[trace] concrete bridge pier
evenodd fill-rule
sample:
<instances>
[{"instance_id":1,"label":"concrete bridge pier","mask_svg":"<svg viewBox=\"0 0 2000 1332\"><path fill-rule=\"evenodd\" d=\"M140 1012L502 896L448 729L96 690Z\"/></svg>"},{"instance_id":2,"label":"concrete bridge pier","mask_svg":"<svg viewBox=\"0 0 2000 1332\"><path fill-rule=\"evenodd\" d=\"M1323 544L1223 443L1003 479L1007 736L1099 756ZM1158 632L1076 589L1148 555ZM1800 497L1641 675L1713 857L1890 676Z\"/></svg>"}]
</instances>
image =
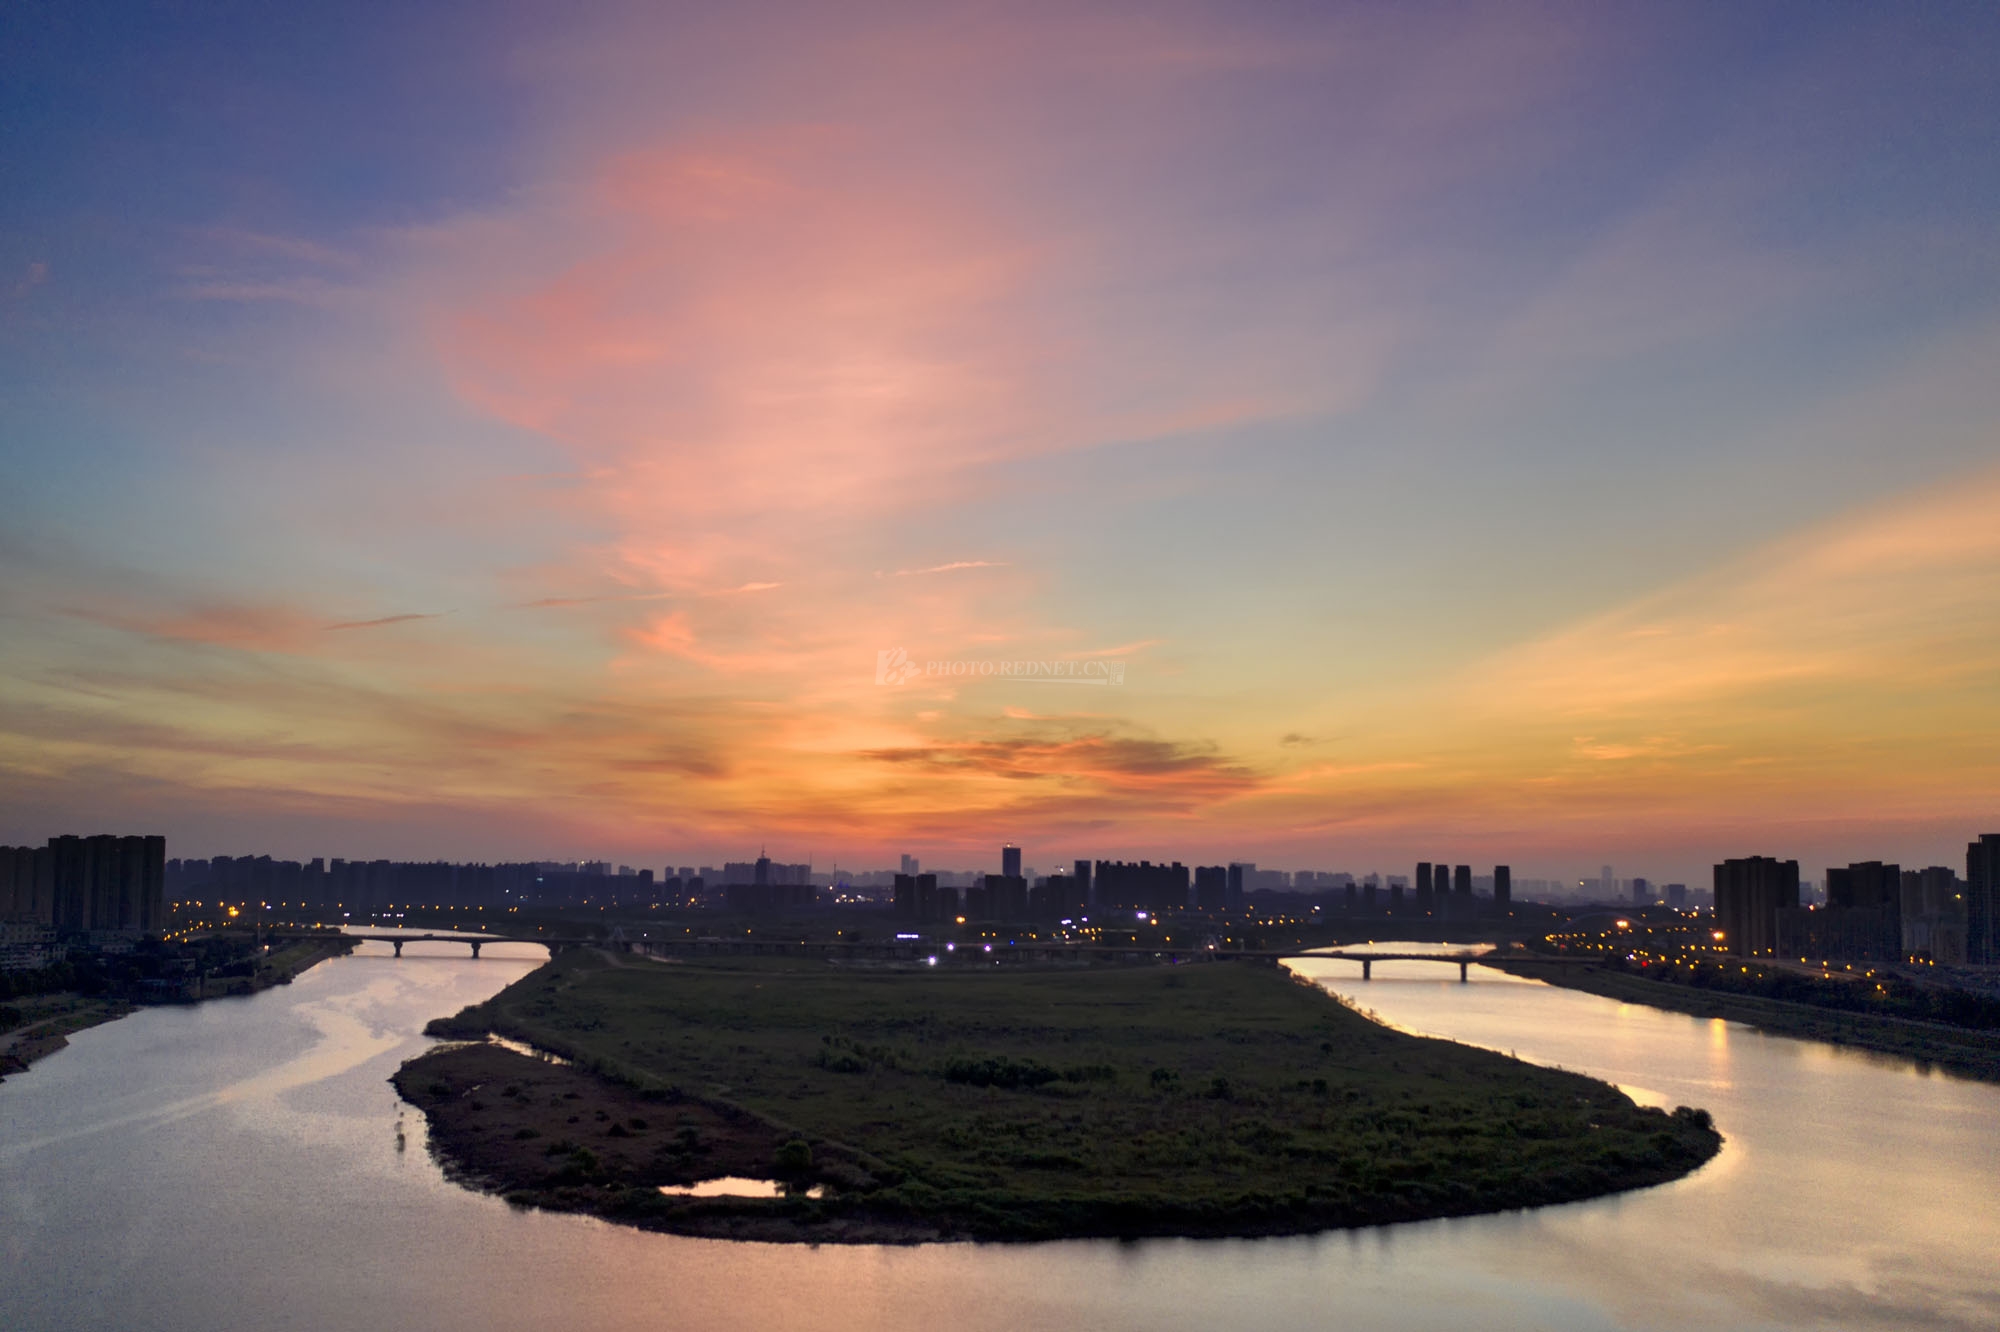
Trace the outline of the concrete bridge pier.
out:
<instances>
[{"instance_id":1,"label":"concrete bridge pier","mask_svg":"<svg viewBox=\"0 0 2000 1332\"><path fill-rule=\"evenodd\" d=\"M473 939L470 943L472 957L475 961L480 958L481 941Z\"/></svg>"},{"instance_id":2,"label":"concrete bridge pier","mask_svg":"<svg viewBox=\"0 0 2000 1332\"><path fill-rule=\"evenodd\" d=\"M401 957L403 949L403 940L398 939L391 941L394 952L394 956L399 959Z\"/></svg>"},{"instance_id":3,"label":"concrete bridge pier","mask_svg":"<svg viewBox=\"0 0 2000 1332\"><path fill-rule=\"evenodd\" d=\"M1460 980L1462 984L1468 982L1468 971L1469 963L1462 961L1458 964L1460 971Z\"/></svg>"},{"instance_id":4,"label":"concrete bridge pier","mask_svg":"<svg viewBox=\"0 0 2000 1332\"><path fill-rule=\"evenodd\" d=\"M1364 958L1362 962L1363 970L1363 980L1367 981L1372 979L1372 961Z\"/></svg>"}]
</instances>

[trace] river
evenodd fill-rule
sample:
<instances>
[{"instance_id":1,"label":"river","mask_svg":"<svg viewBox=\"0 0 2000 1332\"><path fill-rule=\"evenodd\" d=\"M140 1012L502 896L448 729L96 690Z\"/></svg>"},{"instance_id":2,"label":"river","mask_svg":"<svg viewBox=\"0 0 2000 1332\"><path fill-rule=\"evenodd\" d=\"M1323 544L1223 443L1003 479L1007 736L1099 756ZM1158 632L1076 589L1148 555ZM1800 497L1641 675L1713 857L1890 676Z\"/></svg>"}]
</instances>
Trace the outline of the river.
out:
<instances>
[{"instance_id":1,"label":"river","mask_svg":"<svg viewBox=\"0 0 2000 1332\"><path fill-rule=\"evenodd\" d=\"M1378 1329L1994 1328L2000 1309L2000 1088L1922 1072L1907 1064L1570 992L1476 968L1470 985L1434 963L1380 963L1366 984L1350 962L1303 963L1300 968L1391 1023L1606 1077L1644 1101L1709 1107L1728 1140L1723 1155L1688 1180L1620 1197L1537 1211L1281 1239L855 1248L739 1244L632 1232L590 1219L520 1211L448 1183L426 1153L422 1116L399 1103L386 1077L425 1044L423 1023L485 997L539 964L540 949L490 944L477 962L450 945L409 945L402 960L374 944L247 999L148 1010L72 1037L71 1047L0 1086L0 1329L466 1329L968 1329L1357 1328Z\"/></svg>"}]
</instances>

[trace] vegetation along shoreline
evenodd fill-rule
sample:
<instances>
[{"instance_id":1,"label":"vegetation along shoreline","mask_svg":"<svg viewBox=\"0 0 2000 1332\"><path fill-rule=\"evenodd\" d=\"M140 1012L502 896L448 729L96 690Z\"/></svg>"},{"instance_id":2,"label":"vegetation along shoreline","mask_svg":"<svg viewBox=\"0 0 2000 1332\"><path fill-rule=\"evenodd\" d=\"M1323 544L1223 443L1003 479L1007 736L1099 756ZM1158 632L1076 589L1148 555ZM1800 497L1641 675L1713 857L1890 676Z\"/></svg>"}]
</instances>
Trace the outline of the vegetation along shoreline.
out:
<instances>
[{"instance_id":1,"label":"vegetation along shoreline","mask_svg":"<svg viewBox=\"0 0 2000 1332\"><path fill-rule=\"evenodd\" d=\"M1465 1045L1392 1031L1278 969L1241 963L1034 969L844 967L784 957L665 963L623 954L576 949L429 1031L456 1040L407 1062L392 1081L429 1121L431 1147L455 1179L518 1203L678 1233L768 1240L865 1243L1096 1237L1272 1235L1497 1211L1594 1197L1680 1178L1713 1157L1722 1140L1703 1110L1641 1108L1610 1084ZM775 1182L776 1196L689 1196L686 1187L723 1176ZM489 1043L494 1034L558 1059Z\"/></svg>"}]
</instances>

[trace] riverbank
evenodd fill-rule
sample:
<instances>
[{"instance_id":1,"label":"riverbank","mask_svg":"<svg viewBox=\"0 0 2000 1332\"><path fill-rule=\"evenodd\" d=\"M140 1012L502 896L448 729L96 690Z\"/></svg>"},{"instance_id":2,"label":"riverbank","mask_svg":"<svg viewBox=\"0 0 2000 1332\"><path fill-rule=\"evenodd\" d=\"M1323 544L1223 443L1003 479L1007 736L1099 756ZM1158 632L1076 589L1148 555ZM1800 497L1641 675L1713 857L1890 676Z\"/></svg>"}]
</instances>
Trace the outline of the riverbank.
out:
<instances>
[{"instance_id":1,"label":"riverbank","mask_svg":"<svg viewBox=\"0 0 2000 1332\"><path fill-rule=\"evenodd\" d=\"M1977 1080L2000 1083L2000 1033L1916 1020L1847 1011L1786 1000L1697 988L1625 969L1542 964L1511 954L1485 962L1510 974L1625 1002L1706 1018L1739 1022L1772 1034L1832 1043L1902 1058Z\"/></svg>"},{"instance_id":2,"label":"riverbank","mask_svg":"<svg viewBox=\"0 0 2000 1332\"><path fill-rule=\"evenodd\" d=\"M1277 970L1227 962L1179 967L889 969L757 957L672 965L579 949L429 1031L476 1042L493 1032L575 1061L557 1065L479 1043L435 1050L403 1066L395 1085L430 1119L432 1147L458 1179L517 1202L681 1233L815 1242L1263 1235L1497 1211L1593 1197L1679 1178L1711 1158L1721 1141L1702 1111L1642 1109L1611 1085L1459 1044L1393 1032ZM726 1175L783 1180L823 1196L688 1198L658 1191Z\"/></svg>"},{"instance_id":3,"label":"riverbank","mask_svg":"<svg viewBox=\"0 0 2000 1332\"><path fill-rule=\"evenodd\" d=\"M69 1035L128 1015L145 1004L114 995L91 995L62 991L9 999L4 1007L19 1015L0 1036L0 1078L24 1071L37 1061L67 1046ZM351 953L356 941L334 933L324 937L294 942L273 951L244 957L242 974L197 979L197 993L158 1002L192 1002L254 993L290 981L319 962Z\"/></svg>"}]
</instances>

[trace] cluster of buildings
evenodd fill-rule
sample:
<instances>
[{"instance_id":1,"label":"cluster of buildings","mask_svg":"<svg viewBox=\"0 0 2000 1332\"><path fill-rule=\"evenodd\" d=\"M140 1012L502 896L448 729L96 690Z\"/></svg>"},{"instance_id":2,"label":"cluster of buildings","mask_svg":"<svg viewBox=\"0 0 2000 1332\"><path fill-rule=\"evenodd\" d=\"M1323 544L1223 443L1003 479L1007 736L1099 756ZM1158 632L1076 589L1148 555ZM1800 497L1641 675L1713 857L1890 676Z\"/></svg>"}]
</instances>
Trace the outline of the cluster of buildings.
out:
<instances>
[{"instance_id":1,"label":"cluster of buildings","mask_svg":"<svg viewBox=\"0 0 2000 1332\"><path fill-rule=\"evenodd\" d=\"M165 888L165 841L163 836L63 835L37 847L0 847L0 970L40 968L57 957L61 940L77 940L113 947L165 929L168 903Z\"/></svg>"},{"instance_id":2,"label":"cluster of buildings","mask_svg":"<svg viewBox=\"0 0 2000 1332\"><path fill-rule=\"evenodd\" d=\"M1002 871L960 885L921 871L916 859L906 855L894 879L894 911L900 919L917 923L965 921L1057 921L1089 911L1165 912L1192 909L1207 912L1235 912L1281 893L1313 897L1316 907L1350 915L1430 916L1441 919L1472 919L1487 911L1507 912L1512 904L1511 867L1495 866L1491 875L1475 878L1471 866L1420 863L1411 879L1391 875L1385 886L1378 875L1329 874L1301 871L1286 877L1283 890L1270 887L1279 871L1259 871L1253 862L1191 868L1179 862L1076 860L1070 870L1032 878L1022 873L1019 847L1002 847Z\"/></svg>"},{"instance_id":3,"label":"cluster of buildings","mask_svg":"<svg viewBox=\"0 0 2000 1332\"><path fill-rule=\"evenodd\" d=\"M2000 834L1987 834L1968 844L1964 879L1948 866L1904 870L1898 864L1870 861L1827 870L1825 905L1801 905L1799 862L1760 856L1729 860L1714 866L1715 921L1725 947L1736 955L1885 961L1918 960L1944 965L2000 964Z\"/></svg>"},{"instance_id":4,"label":"cluster of buildings","mask_svg":"<svg viewBox=\"0 0 2000 1332\"><path fill-rule=\"evenodd\" d=\"M167 860L163 836L57 836L39 847L0 847L0 966L40 965L62 939L110 944L164 931L171 902L249 903L366 917L410 906L712 907L747 915L792 913L869 896L847 896L850 883L879 879L896 917L910 922L1055 922L1094 911L1231 912L1300 904L1333 914L1467 920L1513 907L1515 885L1509 866L1476 875L1471 865L1421 862L1409 876L1265 870L1250 862L1191 867L1178 862L1083 860L1044 876L1024 867L1019 846L1002 846L999 874L926 872L907 854L897 871L873 875L815 875L810 864L756 860L655 871L601 862L477 863L322 860L299 862L256 856ZM1823 905L1804 902L1798 862L1754 855L1714 866L1713 901L1723 948L1740 955L2000 965L2000 834L1987 834L1968 844L1964 877L1948 866L1912 869L1873 860L1827 870ZM1701 903L1684 885L1615 880L1608 865L1599 881L1579 880L1577 888L1679 908Z\"/></svg>"},{"instance_id":5,"label":"cluster of buildings","mask_svg":"<svg viewBox=\"0 0 2000 1332\"><path fill-rule=\"evenodd\" d=\"M565 862L469 863L331 859L283 860L261 855L168 860L163 863L168 901L254 903L362 917L413 905L462 907L527 905L628 907L705 905L744 910L810 905L818 899L810 864L783 864L765 858L713 867L666 867L663 873L600 861Z\"/></svg>"}]
</instances>

